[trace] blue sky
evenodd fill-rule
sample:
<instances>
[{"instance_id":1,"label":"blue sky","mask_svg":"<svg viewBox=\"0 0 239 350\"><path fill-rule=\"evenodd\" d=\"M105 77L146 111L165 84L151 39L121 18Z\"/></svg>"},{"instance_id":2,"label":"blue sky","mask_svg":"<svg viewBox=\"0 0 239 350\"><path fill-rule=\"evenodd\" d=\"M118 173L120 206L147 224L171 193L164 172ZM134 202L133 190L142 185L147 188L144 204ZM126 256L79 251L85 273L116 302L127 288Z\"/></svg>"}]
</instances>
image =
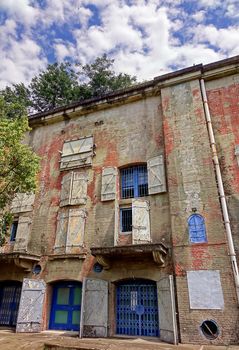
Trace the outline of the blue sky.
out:
<instances>
[{"instance_id":1,"label":"blue sky","mask_svg":"<svg viewBox=\"0 0 239 350\"><path fill-rule=\"evenodd\" d=\"M208 63L239 54L239 0L111 0L0 0L0 88L13 83L23 82L27 84L34 75L45 69L48 63L67 61L78 62L83 64L91 62L97 57L105 53L115 60L114 67L117 72L123 72L136 75L139 81L147 80L170 71L201 63Z\"/></svg>"}]
</instances>

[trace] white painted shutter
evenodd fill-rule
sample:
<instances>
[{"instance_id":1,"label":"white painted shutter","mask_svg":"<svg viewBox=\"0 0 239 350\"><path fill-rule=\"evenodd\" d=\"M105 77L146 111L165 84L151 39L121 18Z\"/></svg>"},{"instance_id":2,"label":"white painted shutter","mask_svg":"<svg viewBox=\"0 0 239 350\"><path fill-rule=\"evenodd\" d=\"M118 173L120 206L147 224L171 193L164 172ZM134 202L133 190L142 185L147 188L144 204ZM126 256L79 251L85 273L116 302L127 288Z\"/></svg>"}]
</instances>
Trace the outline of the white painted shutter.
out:
<instances>
[{"instance_id":1,"label":"white painted shutter","mask_svg":"<svg viewBox=\"0 0 239 350\"><path fill-rule=\"evenodd\" d=\"M114 236L114 244L115 246L118 245L119 233L120 222L118 221L120 220L119 216L120 216L118 200L116 198L115 205L115 219Z\"/></svg>"},{"instance_id":2,"label":"white painted shutter","mask_svg":"<svg viewBox=\"0 0 239 350\"><path fill-rule=\"evenodd\" d=\"M159 193L166 192L166 185L165 172L164 159L162 155L161 155L159 156L158 156L148 160L147 164L148 174L148 190L150 195Z\"/></svg>"},{"instance_id":3,"label":"white painted shutter","mask_svg":"<svg viewBox=\"0 0 239 350\"><path fill-rule=\"evenodd\" d=\"M14 197L13 201L12 201L10 209L12 213L18 213L32 211L35 198L35 194L31 193L30 194L24 193L17 193Z\"/></svg>"},{"instance_id":4,"label":"white painted shutter","mask_svg":"<svg viewBox=\"0 0 239 350\"><path fill-rule=\"evenodd\" d=\"M31 226L31 218L29 217L20 216L18 221L18 225L17 229L15 242L14 247L14 252L23 251L23 252L27 251L27 247L29 239L30 232Z\"/></svg>"},{"instance_id":5,"label":"white painted shutter","mask_svg":"<svg viewBox=\"0 0 239 350\"><path fill-rule=\"evenodd\" d=\"M116 185L117 169L114 167L105 167L107 168L103 168L102 175L101 197L101 201L115 200L116 194Z\"/></svg>"},{"instance_id":6,"label":"white painted shutter","mask_svg":"<svg viewBox=\"0 0 239 350\"><path fill-rule=\"evenodd\" d=\"M65 175L62 179L61 185L62 185L61 189L60 206L65 206L70 204L71 189L72 185L72 172L70 173Z\"/></svg>"},{"instance_id":7,"label":"white painted shutter","mask_svg":"<svg viewBox=\"0 0 239 350\"><path fill-rule=\"evenodd\" d=\"M68 229L68 210L66 211L60 212L58 215L57 222L57 226L55 242L54 249L56 253L58 252L62 252L63 248L65 248L66 242L67 233Z\"/></svg>"},{"instance_id":8,"label":"white painted shutter","mask_svg":"<svg viewBox=\"0 0 239 350\"><path fill-rule=\"evenodd\" d=\"M85 225L86 213L84 209L69 209L69 216L67 233L66 244L66 253L73 253L75 248L83 246Z\"/></svg>"},{"instance_id":9,"label":"white painted shutter","mask_svg":"<svg viewBox=\"0 0 239 350\"><path fill-rule=\"evenodd\" d=\"M41 330L43 305L46 287L45 281L41 280L36 280L24 278L23 283L17 320L16 332L40 332Z\"/></svg>"},{"instance_id":10,"label":"white painted shutter","mask_svg":"<svg viewBox=\"0 0 239 350\"><path fill-rule=\"evenodd\" d=\"M149 208L149 204L147 201L139 199L133 199L132 202L132 240L133 244L137 244L149 242L151 241L150 232L150 225Z\"/></svg>"},{"instance_id":11,"label":"white painted shutter","mask_svg":"<svg viewBox=\"0 0 239 350\"><path fill-rule=\"evenodd\" d=\"M80 330L80 337L107 337L108 333L108 282L103 280L97 279L93 279L85 278L83 282L82 305L81 315Z\"/></svg>"},{"instance_id":12,"label":"white painted shutter","mask_svg":"<svg viewBox=\"0 0 239 350\"><path fill-rule=\"evenodd\" d=\"M73 205L86 204L87 196L87 175L83 173L79 173L73 172L72 177L72 184L71 193L70 204Z\"/></svg>"},{"instance_id":13,"label":"white painted shutter","mask_svg":"<svg viewBox=\"0 0 239 350\"><path fill-rule=\"evenodd\" d=\"M70 173L65 175L62 180L61 197L60 202L60 206L74 205L78 205L85 204L87 199L87 175L83 173L73 172Z\"/></svg>"},{"instance_id":14,"label":"white painted shutter","mask_svg":"<svg viewBox=\"0 0 239 350\"><path fill-rule=\"evenodd\" d=\"M93 150L93 137L91 136L87 136L89 137L84 137L77 140L65 141L63 147L60 168L62 170L77 167L87 166L92 164Z\"/></svg>"},{"instance_id":15,"label":"white painted shutter","mask_svg":"<svg viewBox=\"0 0 239 350\"><path fill-rule=\"evenodd\" d=\"M159 310L159 321L160 335L160 339L166 342L176 344L178 343L177 324L176 320L175 297L174 287L173 282L173 276L169 275L161 279L157 282L158 304Z\"/></svg>"}]
</instances>

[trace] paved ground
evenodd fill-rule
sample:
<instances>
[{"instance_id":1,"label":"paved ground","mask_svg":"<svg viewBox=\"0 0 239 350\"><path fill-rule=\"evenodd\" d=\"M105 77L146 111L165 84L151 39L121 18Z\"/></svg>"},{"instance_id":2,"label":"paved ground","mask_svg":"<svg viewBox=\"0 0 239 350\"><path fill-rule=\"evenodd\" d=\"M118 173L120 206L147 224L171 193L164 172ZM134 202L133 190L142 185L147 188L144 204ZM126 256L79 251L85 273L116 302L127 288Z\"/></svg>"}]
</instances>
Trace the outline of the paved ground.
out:
<instances>
[{"instance_id":1,"label":"paved ground","mask_svg":"<svg viewBox=\"0 0 239 350\"><path fill-rule=\"evenodd\" d=\"M239 350L239 346L231 346L225 347L201 345L180 345L176 346L156 341L157 340L133 339L80 339L77 337L71 337L61 332L44 332L40 334L17 334L7 330L0 330L0 350L44 350L44 344L49 344L48 349L55 350L56 348L52 345L61 345L61 350L66 349L77 350L75 349L88 350L161 350L233 350Z\"/></svg>"}]
</instances>

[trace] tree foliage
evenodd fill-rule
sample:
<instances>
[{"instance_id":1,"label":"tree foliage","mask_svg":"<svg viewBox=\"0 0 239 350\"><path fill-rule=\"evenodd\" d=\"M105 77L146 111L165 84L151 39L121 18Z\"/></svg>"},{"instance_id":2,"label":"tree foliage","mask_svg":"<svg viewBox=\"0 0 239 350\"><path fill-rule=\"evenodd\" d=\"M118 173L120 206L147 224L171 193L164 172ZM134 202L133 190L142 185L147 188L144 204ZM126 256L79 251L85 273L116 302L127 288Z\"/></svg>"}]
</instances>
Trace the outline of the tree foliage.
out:
<instances>
[{"instance_id":1,"label":"tree foliage","mask_svg":"<svg viewBox=\"0 0 239 350\"><path fill-rule=\"evenodd\" d=\"M63 63L59 64L56 63L48 66L46 70L42 72L37 76L33 78L29 87L30 89L30 97L33 108L38 111L43 111L52 109L56 107L68 104L75 99L79 89L78 86L78 79L77 75L73 70L69 63Z\"/></svg>"},{"instance_id":2,"label":"tree foliage","mask_svg":"<svg viewBox=\"0 0 239 350\"><path fill-rule=\"evenodd\" d=\"M33 192L36 186L36 173L39 167L39 158L34 153L29 146L23 143L25 133L31 129L29 129L27 116L23 114L15 118L9 118L9 114L12 115L13 111L17 110L20 114L19 110L20 108L18 104L8 104L0 97L0 209L2 210L11 202L16 192Z\"/></svg>"},{"instance_id":3,"label":"tree foliage","mask_svg":"<svg viewBox=\"0 0 239 350\"><path fill-rule=\"evenodd\" d=\"M136 77L131 77L130 75L123 73L116 74L112 68L114 61L113 59L109 59L106 55L101 56L103 57L99 57L91 64L87 64L83 66L80 72L80 77L84 80L88 80L88 88L92 97L101 96L105 94L116 90L123 89L130 86L136 82Z\"/></svg>"},{"instance_id":4,"label":"tree foliage","mask_svg":"<svg viewBox=\"0 0 239 350\"><path fill-rule=\"evenodd\" d=\"M122 73L116 74L113 69L114 60L110 59L105 55L98 57L93 63L84 65L78 65L76 70L71 63L56 63L48 65L46 69L33 78L28 87L23 84L16 84L11 87L7 87L0 93L7 104L13 104L25 107L30 111L41 112L53 109L57 107L69 104L69 103L87 99L88 98L97 97L119 89L123 89L130 86L136 82L136 78L127 74ZM7 115L11 117L14 115Z\"/></svg>"}]
</instances>

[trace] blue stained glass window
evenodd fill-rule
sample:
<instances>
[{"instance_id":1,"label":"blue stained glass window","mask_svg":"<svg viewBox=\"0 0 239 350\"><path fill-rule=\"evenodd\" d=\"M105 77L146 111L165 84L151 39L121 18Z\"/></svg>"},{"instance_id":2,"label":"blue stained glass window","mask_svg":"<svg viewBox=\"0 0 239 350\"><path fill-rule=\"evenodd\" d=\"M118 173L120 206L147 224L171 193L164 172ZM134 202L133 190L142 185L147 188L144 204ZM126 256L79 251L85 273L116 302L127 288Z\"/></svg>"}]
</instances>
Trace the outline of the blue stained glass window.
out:
<instances>
[{"instance_id":1,"label":"blue stained glass window","mask_svg":"<svg viewBox=\"0 0 239 350\"><path fill-rule=\"evenodd\" d=\"M188 220L188 225L190 242L193 243L200 243L207 242L206 231L205 225L205 221L203 217L201 215L197 214L194 214L190 216Z\"/></svg>"},{"instance_id":2,"label":"blue stained glass window","mask_svg":"<svg viewBox=\"0 0 239 350\"><path fill-rule=\"evenodd\" d=\"M140 197L148 195L148 181L147 166L145 165L137 165L139 166L126 167L128 168L121 169L121 198L133 198Z\"/></svg>"}]
</instances>

